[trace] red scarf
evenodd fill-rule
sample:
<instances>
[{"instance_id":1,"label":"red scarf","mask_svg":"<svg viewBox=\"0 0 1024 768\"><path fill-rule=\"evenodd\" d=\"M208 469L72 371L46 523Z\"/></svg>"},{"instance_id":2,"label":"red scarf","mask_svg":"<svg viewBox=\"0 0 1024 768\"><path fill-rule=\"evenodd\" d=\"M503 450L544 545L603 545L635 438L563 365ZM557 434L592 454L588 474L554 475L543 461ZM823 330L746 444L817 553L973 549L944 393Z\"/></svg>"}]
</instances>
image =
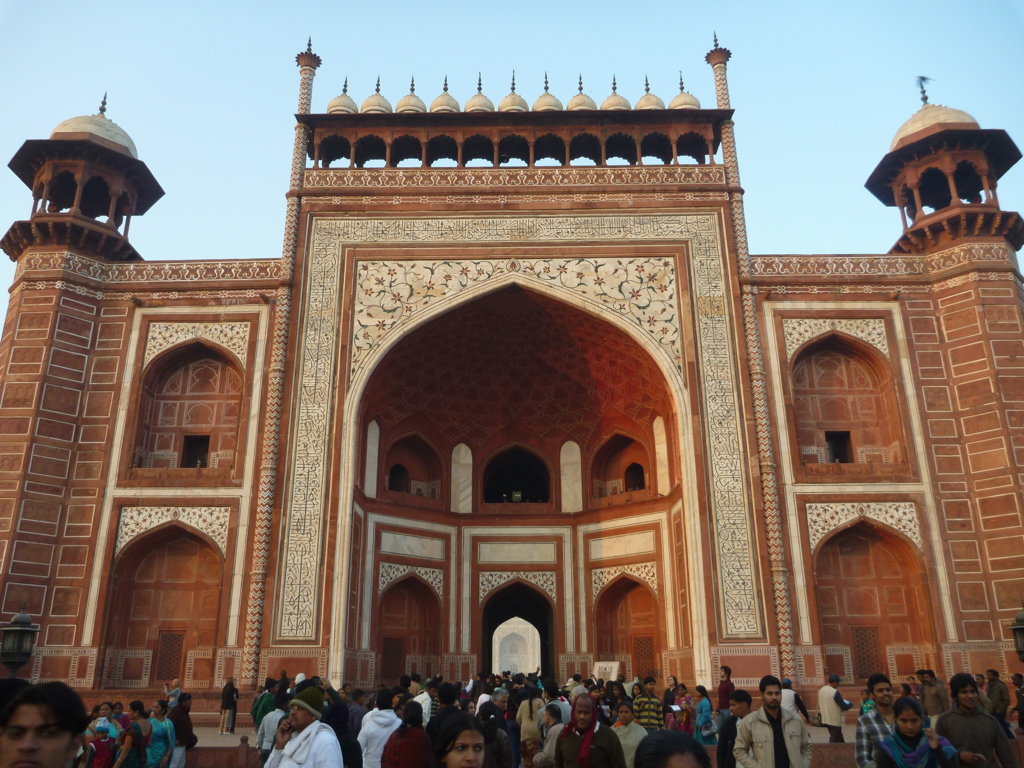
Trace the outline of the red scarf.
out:
<instances>
[{"instance_id":1,"label":"red scarf","mask_svg":"<svg viewBox=\"0 0 1024 768\"><path fill-rule=\"evenodd\" d=\"M563 728L560 738L565 738L570 734L578 733L582 738L580 749L576 763L582 768L589 766L592 741L598 721L596 706L589 694L580 694L573 702L569 721ZM591 720L586 730L582 732L578 731L576 724L576 715L577 703L584 696L592 703L592 715Z\"/></svg>"}]
</instances>

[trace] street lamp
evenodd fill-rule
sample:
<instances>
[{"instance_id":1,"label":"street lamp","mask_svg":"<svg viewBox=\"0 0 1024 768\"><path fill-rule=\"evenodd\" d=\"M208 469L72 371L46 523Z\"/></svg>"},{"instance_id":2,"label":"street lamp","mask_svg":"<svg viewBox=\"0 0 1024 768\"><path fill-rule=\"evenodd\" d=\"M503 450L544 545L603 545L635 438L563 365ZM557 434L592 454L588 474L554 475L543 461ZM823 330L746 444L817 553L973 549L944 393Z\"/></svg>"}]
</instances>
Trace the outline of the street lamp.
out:
<instances>
[{"instance_id":1,"label":"street lamp","mask_svg":"<svg viewBox=\"0 0 1024 768\"><path fill-rule=\"evenodd\" d=\"M1016 616L1015 620L1010 626L1013 636L1014 646L1020 660L1024 662L1024 600L1022 600L1022 610Z\"/></svg>"},{"instance_id":2,"label":"street lamp","mask_svg":"<svg viewBox=\"0 0 1024 768\"><path fill-rule=\"evenodd\" d=\"M10 671L9 677L14 678L19 670L30 661L36 634L40 631L39 626L33 624L30 616L26 612L23 604L22 612L14 616L10 623L0 625L0 660Z\"/></svg>"}]
</instances>

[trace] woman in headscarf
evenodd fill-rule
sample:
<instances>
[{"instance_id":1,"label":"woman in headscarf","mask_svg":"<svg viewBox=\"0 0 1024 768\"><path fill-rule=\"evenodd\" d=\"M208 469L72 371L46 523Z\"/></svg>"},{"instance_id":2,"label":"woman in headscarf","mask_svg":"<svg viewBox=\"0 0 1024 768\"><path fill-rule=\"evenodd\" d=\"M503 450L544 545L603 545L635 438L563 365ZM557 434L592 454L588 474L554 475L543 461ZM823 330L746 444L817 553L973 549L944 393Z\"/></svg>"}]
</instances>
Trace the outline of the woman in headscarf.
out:
<instances>
[{"instance_id":1,"label":"woman in headscarf","mask_svg":"<svg viewBox=\"0 0 1024 768\"><path fill-rule=\"evenodd\" d=\"M893 733L875 746L873 758L878 768L950 768L958 764L957 751L945 738L938 736L932 728L922 729L923 719L921 704L915 698L902 697L893 704L895 728Z\"/></svg>"},{"instance_id":2,"label":"woman in headscarf","mask_svg":"<svg viewBox=\"0 0 1024 768\"><path fill-rule=\"evenodd\" d=\"M409 701L405 704L402 725L391 734L385 745L381 760L381 768L433 768L433 746L423 727L423 706L415 701Z\"/></svg>"},{"instance_id":3,"label":"woman in headscarf","mask_svg":"<svg viewBox=\"0 0 1024 768\"><path fill-rule=\"evenodd\" d=\"M563 728L556 746L556 764L569 768L627 768L621 742L610 727L601 725L595 714L595 706L590 694L581 694L574 698L570 720Z\"/></svg>"}]
</instances>

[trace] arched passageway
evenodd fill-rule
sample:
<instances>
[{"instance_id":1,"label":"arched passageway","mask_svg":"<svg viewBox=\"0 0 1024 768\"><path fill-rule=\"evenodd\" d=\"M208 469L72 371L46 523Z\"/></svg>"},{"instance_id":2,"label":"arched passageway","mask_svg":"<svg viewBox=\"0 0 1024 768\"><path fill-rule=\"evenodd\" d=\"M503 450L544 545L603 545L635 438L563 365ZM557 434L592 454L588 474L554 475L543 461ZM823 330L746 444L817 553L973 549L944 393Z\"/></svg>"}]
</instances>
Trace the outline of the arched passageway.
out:
<instances>
[{"instance_id":1,"label":"arched passageway","mask_svg":"<svg viewBox=\"0 0 1024 768\"><path fill-rule=\"evenodd\" d=\"M849 679L862 681L875 672L903 675L912 674L921 663L908 648L932 646L935 640L928 605L927 585L919 554L895 535L864 522L836 534L821 545L815 558L815 587L822 642L826 647L826 668ZM896 668L890 669L889 658L893 659Z\"/></svg>"},{"instance_id":2,"label":"arched passageway","mask_svg":"<svg viewBox=\"0 0 1024 768\"><path fill-rule=\"evenodd\" d=\"M642 679L649 674L661 678L661 653L659 611L656 597L650 588L628 577L620 577L602 591L595 605L596 644L600 661L617 660L624 662L623 669L627 677L637 676Z\"/></svg>"},{"instance_id":3,"label":"arched passageway","mask_svg":"<svg viewBox=\"0 0 1024 768\"><path fill-rule=\"evenodd\" d=\"M112 648L148 650L152 652L150 679L142 682L146 685L183 676L189 650L215 647L221 625L219 613L224 566L219 552L204 539L175 525L154 532L137 540L128 547L116 564L110 588L110 609L107 613L107 645ZM124 673L124 679L134 679L131 671Z\"/></svg>"},{"instance_id":4,"label":"arched passageway","mask_svg":"<svg viewBox=\"0 0 1024 768\"><path fill-rule=\"evenodd\" d=\"M441 606L437 594L419 579L410 576L388 587L380 599L378 617L378 657L380 661L380 680L392 685L404 674L419 673L425 678L439 670L442 638L441 625Z\"/></svg>"},{"instance_id":5,"label":"arched passageway","mask_svg":"<svg viewBox=\"0 0 1024 768\"><path fill-rule=\"evenodd\" d=\"M556 675L554 641L555 634L554 619L551 603L537 590L521 582L515 582L496 591L486 600L481 617L481 663L480 670L486 672L499 671L493 651L493 641L495 633L499 626L513 618L523 619L537 630L539 642L539 664L544 675Z\"/></svg>"}]
</instances>

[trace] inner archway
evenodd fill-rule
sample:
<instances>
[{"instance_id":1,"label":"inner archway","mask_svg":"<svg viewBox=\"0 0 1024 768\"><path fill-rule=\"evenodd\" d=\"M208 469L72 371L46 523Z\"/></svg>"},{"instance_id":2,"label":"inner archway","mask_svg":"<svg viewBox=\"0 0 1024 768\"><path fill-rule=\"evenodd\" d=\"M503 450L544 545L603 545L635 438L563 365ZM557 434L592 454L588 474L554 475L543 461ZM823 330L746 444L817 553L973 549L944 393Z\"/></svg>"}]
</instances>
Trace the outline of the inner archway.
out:
<instances>
[{"instance_id":1,"label":"inner archway","mask_svg":"<svg viewBox=\"0 0 1024 768\"><path fill-rule=\"evenodd\" d=\"M417 577L406 577L387 588L380 600L377 626L378 636L379 679L390 685L396 683L402 675L418 672L425 679L439 669L442 639L441 624L441 606L437 594Z\"/></svg>"},{"instance_id":2,"label":"inner archway","mask_svg":"<svg viewBox=\"0 0 1024 768\"><path fill-rule=\"evenodd\" d=\"M485 469L483 499L484 503L547 503L550 498L550 477L547 467L539 457L521 448L513 448L500 454L490 461Z\"/></svg>"},{"instance_id":3,"label":"inner archway","mask_svg":"<svg viewBox=\"0 0 1024 768\"><path fill-rule=\"evenodd\" d=\"M536 627L520 617L514 617L500 624L495 630L492 639L492 656L499 671L508 671L513 674L520 673L528 674L533 672L541 665L540 656L541 645L539 632Z\"/></svg>"},{"instance_id":4,"label":"inner archway","mask_svg":"<svg viewBox=\"0 0 1024 768\"><path fill-rule=\"evenodd\" d=\"M499 627L514 619L532 626L537 633L538 653L538 663L531 669L522 671L534 671L539 664L544 676L555 676L554 617L551 603L535 589L521 582L513 582L489 596L482 610L481 657L480 671L486 673L501 671L498 666L499 657L495 654L495 636L500 640Z\"/></svg>"},{"instance_id":5,"label":"inner archway","mask_svg":"<svg viewBox=\"0 0 1024 768\"><path fill-rule=\"evenodd\" d=\"M661 679L659 610L656 597L650 588L630 578L620 577L603 591L595 604L596 634L598 657L595 661L622 661L627 678L633 676L642 679L650 674Z\"/></svg>"}]
</instances>

